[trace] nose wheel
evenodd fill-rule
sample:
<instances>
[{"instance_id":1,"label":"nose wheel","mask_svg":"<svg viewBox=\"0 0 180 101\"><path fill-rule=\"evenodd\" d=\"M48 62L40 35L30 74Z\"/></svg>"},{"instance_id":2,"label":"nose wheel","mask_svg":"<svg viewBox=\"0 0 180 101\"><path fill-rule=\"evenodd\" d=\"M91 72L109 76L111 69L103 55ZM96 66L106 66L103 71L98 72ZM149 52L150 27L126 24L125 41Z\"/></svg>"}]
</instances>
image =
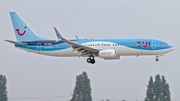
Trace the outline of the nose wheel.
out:
<instances>
[{"instance_id":1,"label":"nose wheel","mask_svg":"<svg viewBox=\"0 0 180 101\"><path fill-rule=\"evenodd\" d=\"M155 60L157 63L159 60L159 58L157 56Z\"/></svg>"},{"instance_id":2,"label":"nose wheel","mask_svg":"<svg viewBox=\"0 0 180 101\"><path fill-rule=\"evenodd\" d=\"M95 60L93 55L91 55L88 59L87 57L87 62L93 64L95 63Z\"/></svg>"}]
</instances>

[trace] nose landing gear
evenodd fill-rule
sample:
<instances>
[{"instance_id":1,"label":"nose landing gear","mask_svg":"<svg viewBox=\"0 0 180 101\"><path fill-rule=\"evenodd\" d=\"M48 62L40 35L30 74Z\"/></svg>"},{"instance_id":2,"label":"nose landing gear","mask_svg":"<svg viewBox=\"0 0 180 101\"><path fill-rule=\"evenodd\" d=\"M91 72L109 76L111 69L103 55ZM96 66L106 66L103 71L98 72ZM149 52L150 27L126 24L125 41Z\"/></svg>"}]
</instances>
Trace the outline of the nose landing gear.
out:
<instances>
[{"instance_id":1,"label":"nose landing gear","mask_svg":"<svg viewBox=\"0 0 180 101\"><path fill-rule=\"evenodd\" d=\"M157 55L155 61L158 62L159 60L158 56Z\"/></svg>"},{"instance_id":2,"label":"nose landing gear","mask_svg":"<svg viewBox=\"0 0 180 101\"><path fill-rule=\"evenodd\" d=\"M87 60L88 63L94 64L95 62L94 56L92 55L91 54Z\"/></svg>"}]
</instances>

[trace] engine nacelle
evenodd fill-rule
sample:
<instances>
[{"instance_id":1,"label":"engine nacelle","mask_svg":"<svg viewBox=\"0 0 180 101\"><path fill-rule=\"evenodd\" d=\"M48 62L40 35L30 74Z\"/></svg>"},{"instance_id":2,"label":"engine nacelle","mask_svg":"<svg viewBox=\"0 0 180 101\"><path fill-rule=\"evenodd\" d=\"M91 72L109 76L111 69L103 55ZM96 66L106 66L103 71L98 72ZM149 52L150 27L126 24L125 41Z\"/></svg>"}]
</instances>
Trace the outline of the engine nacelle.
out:
<instances>
[{"instance_id":1,"label":"engine nacelle","mask_svg":"<svg viewBox=\"0 0 180 101\"><path fill-rule=\"evenodd\" d=\"M100 50L99 53L99 58L109 59L113 59L117 58L117 56L115 50L111 49L108 49L104 50Z\"/></svg>"}]
</instances>

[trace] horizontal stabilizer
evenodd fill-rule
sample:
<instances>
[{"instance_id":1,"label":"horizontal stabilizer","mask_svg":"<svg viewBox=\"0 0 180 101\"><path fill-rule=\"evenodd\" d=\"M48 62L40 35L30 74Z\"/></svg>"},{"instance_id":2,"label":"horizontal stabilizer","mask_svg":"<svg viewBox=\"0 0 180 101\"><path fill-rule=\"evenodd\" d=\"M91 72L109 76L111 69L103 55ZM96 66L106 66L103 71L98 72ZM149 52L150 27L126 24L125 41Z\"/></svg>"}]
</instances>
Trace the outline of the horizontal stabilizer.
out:
<instances>
[{"instance_id":1,"label":"horizontal stabilizer","mask_svg":"<svg viewBox=\"0 0 180 101\"><path fill-rule=\"evenodd\" d=\"M17 45L28 45L28 43L17 42L8 40L4 40L6 41Z\"/></svg>"}]
</instances>

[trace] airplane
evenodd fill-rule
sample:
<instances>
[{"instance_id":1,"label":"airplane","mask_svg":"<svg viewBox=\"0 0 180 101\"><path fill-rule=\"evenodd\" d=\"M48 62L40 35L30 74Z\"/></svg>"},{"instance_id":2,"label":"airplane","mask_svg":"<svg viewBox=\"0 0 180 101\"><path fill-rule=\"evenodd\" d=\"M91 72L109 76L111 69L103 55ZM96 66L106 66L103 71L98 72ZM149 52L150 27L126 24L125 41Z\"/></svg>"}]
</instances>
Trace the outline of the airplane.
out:
<instances>
[{"instance_id":1,"label":"airplane","mask_svg":"<svg viewBox=\"0 0 180 101\"><path fill-rule=\"evenodd\" d=\"M58 39L57 40L53 40L37 36L27 25L18 15L16 12L9 12L17 41L5 40L6 41L14 44L16 48L18 48L26 51L44 55L60 57L87 57L87 62L93 64L95 63L95 57L104 58L102 59L109 60L115 60L120 59L120 56L138 56L136 57L143 55L154 55L156 56L155 61L158 62L160 56L164 56L165 54L174 50L174 47L166 43L166 42L154 39L102 39L79 39L76 34L76 39L72 40L69 40L63 37L54 26L54 29Z\"/></svg>"}]
</instances>

